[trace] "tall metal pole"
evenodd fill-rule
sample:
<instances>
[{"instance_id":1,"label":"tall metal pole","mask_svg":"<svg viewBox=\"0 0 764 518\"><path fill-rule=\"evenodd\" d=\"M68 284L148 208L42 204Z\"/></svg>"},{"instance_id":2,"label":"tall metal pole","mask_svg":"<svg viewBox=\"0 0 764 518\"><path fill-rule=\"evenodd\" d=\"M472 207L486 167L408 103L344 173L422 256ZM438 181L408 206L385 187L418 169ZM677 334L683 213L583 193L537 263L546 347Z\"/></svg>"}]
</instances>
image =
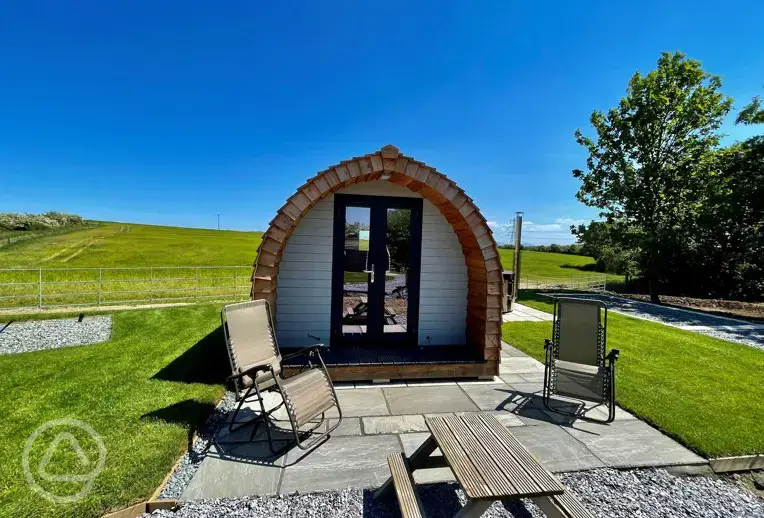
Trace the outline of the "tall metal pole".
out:
<instances>
[{"instance_id":1,"label":"tall metal pole","mask_svg":"<svg viewBox=\"0 0 764 518\"><path fill-rule=\"evenodd\" d=\"M523 212L517 212L515 220L515 234L513 270L514 274L513 291L512 295L514 300L517 300L518 287L520 282L521 264L521 240L522 230Z\"/></svg>"},{"instance_id":2,"label":"tall metal pole","mask_svg":"<svg viewBox=\"0 0 764 518\"><path fill-rule=\"evenodd\" d=\"M220 230L220 215L218 212L217 217L217 229Z\"/></svg>"}]
</instances>

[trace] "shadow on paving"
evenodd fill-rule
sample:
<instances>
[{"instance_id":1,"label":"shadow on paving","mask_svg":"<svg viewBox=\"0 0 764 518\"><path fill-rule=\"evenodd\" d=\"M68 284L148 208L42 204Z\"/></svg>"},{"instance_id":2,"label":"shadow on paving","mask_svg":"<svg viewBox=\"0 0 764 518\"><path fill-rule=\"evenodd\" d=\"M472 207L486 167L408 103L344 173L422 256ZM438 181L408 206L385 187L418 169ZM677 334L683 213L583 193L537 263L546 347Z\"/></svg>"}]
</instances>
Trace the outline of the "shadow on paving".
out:
<instances>
[{"instance_id":1,"label":"shadow on paving","mask_svg":"<svg viewBox=\"0 0 764 518\"><path fill-rule=\"evenodd\" d=\"M225 346L225 341L222 326L219 326L155 374L151 379L185 383L198 383L212 385L223 385L231 370Z\"/></svg>"}]
</instances>

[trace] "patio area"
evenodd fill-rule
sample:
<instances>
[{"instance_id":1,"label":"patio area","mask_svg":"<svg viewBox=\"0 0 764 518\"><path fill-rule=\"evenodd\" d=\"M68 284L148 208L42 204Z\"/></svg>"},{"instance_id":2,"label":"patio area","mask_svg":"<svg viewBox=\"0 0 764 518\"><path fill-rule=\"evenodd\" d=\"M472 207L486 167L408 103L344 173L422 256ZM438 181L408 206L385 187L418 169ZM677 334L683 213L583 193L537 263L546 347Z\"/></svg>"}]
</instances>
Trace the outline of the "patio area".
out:
<instances>
[{"instance_id":1,"label":"patio area","mask_svg":"<svg viewBox=\"0 0 764 518\"><path fill-rule=\"evenodd\" d=\"M239 497L379 486L389 475L386 458L389 453L401 451L411 454L428 436L424 421L425 416L451 413L487 411L495 415L528 450L551 472L568 472L607 467L619 468L688 465L705 465L707 461L645 423L619 408L614 422L608 425L568 418L545 410L541 400L543 364L503 343L500 376L491 381L415 381L383 384L359 383L337 384L337 393L344 416L342 424L327 443L307 454L296 448L274 458L270 453L264 430L260 431L254 442L247 442L251 427L228 434L227 427L220 431L191 479L179 495L181 500ZM454 478L447 467L415 472L416 483L450 481ZM605 418L606 409L595 407L587 411L588 416ZM279 403L271 398L269 405Z\"/></svg>"}]
</instances>

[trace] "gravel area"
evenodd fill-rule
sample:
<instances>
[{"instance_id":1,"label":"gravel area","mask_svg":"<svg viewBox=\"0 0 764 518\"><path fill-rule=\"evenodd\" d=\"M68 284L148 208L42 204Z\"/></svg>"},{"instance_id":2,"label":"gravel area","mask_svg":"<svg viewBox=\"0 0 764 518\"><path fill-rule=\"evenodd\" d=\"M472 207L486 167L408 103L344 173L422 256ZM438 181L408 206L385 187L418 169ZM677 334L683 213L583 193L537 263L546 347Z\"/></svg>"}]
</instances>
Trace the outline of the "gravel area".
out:
<instances>
[{"instance_id":1,"label":"gravel area","mask_svg":"<svg viewBox=\"0 0 764 518\"><path fill-rule=\"evenodd\" d=\"M197 433L197 439L190 451L185 453L160 493L158 498L177 499L181 494L196 472L203 459L212 439L215 435L228 421L236 406L235 393L228 391L208 419L205 424Z\"/></svg>"},{"instance_id":2,"label":"gravel area","mask_svg":"<svg viewBox=\"0 0 764 518\"><path fill-rule=\"evenodd\" d=\"M689 517L764 517L764 500L759 499L728 482L708 477L677 477L661 469L625 470L600 469L586 472L562 474L561 478L596 517L656 517L660 518ZM236 516L254 518L279 517L317 517L330 516L379 518L398 517L397 503L393 495L380 502L372 502L370 490L344 489L346 490L317 493L187 502L175 511L160 510L146 516L176 518ZM463 492L454 484L435 484L420 487L420 495L429 517L452 517L465 502ZM524 518L545 516L536 506L528 501L516 502L496 502L483 516L492 518L507 517Z\"/></svg>"},{"instance_id":3,"label":"gravel area","mask_svg":"<svg viewBox=\"0 0 764 518\"><path fill-rule=\"evenodd\" d=\"M77 318L11 322L7 324L0 324L0 354L11 354L44 350L80 345L88 345L106 341L111 337L112 319L110 315L104 316L89 316L84 318L82 322L78 322Z\"/></svg>"},{"instance_id":4,"label":"gravel area","mask_svg":"<svg viewBox=\"0 0 764 518\"><path fill-rule=\"evenodd\" d=\"M760 324L703 313L644 302L609 295L554 293L549 296L571 297L601 300L607 304L609 310L628 315L674 326L691 331L734 342L740 343L764 350L764 324Z\"/></svg>"}]
</instances>

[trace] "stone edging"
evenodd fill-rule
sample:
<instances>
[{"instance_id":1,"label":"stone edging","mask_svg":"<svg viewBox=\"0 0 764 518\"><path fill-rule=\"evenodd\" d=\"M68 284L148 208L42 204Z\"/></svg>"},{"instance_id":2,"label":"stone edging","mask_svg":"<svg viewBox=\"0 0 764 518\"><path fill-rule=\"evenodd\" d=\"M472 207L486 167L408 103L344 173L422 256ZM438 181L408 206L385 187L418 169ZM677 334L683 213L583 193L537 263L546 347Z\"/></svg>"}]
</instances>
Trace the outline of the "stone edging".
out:
<instances>
[{"instance_id":1,"label":"stone edging","mask_svg":"<svg viewBox=\"0 0 764 518\"><path fill-rule=\"evenodd\" d=\"M710 465L715 473L723 473L764 469L764 454L748 455L742 456L724 457L709 459Z\"/></svg>"}]
</instances>

